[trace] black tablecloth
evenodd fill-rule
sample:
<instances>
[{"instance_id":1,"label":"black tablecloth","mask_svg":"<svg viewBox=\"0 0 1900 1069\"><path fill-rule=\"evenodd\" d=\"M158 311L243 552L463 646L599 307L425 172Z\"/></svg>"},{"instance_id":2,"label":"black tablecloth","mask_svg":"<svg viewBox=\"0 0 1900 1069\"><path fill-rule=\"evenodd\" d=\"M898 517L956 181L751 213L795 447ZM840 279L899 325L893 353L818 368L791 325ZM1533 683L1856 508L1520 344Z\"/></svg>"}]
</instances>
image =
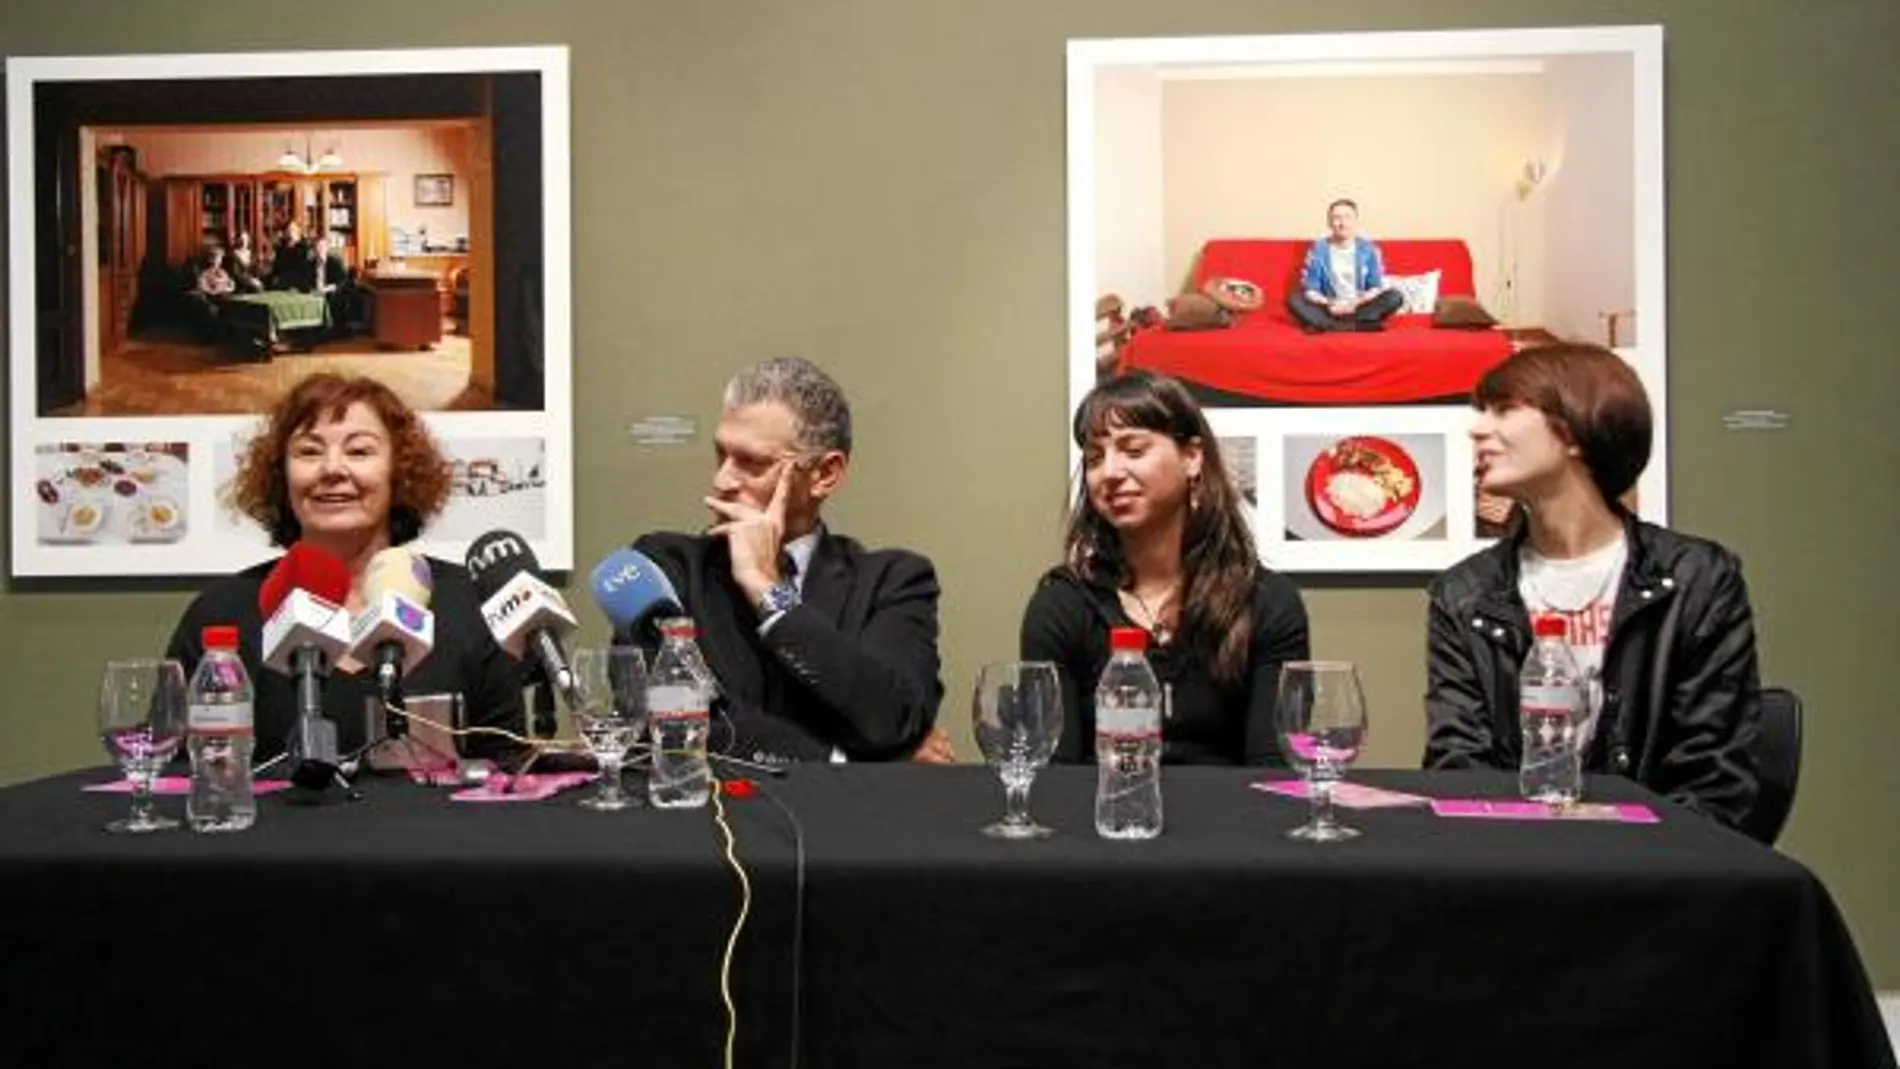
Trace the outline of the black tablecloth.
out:
<instances>
[{"instance_id":1,"label":"black tablecloth","mask_svg":"<svg viewBox=\"0 0 1900 1069\"><path fill-rule=\"evenodd\" d=\"M1166 835L1147 844L1098 841L1090 825L1091 770L1054 768L1037 783L1032 809L1060 832L1043 843L995 843L975 831L1001 811L1001 788L983 768L804 766L767 785L801 820L807 856L798 1016L794 1017L795 856L789 822L763 797L727 801L756 897L735 969L740 1065L786 1065L796 1036L803 1066L1538 1066L1894 1066L1860 960L1824 887L1800 865L1614 779L1592 781L1597 796L1648 802L1665 815L1658 826L1444 820L1414 809L1343 813L1365 836L1323 848L1284 839L1305 806L1250 790L1244 770L1168 770ZM587 813L568 795L536 805L455 805L441 791L377 782L363 801L303 810L266 798L257 828L236 836L108 836L98 829L127 799L79 792L98 770L0 790L0 1063L8 1066L317 1065L327 1066L717 1066L726 1036L717 969L739 897L707 811ZM1507 776L1367 772L1363 781L1447 796L1508 795Z\"/></svg>"}]
</instances>

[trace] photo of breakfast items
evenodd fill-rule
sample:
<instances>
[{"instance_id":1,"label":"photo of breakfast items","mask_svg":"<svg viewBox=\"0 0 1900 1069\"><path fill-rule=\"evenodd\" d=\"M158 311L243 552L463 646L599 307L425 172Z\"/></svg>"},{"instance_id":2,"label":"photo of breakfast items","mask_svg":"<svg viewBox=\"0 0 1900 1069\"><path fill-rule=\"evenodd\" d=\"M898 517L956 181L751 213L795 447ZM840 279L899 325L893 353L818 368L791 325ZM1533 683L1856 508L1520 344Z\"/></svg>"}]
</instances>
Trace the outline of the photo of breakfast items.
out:
<instances>
[{"instance_id":1,"label":"photo of breakfast items","mask_svg":"<svg viewBox=\"0 0 1900 1069\"><path fill-rule=\"evenodd\" d=\"M1309 466L1306 481L1307 499L1316 516L1329 528L1350 536L1379 535L1394 529L1411 516L1419 501L1420 483L1417 464L1405 449L1386 439L1369 436L1344 437L1316 457Z\"/></svg>"},{"instance_id":2,"label":"photo of breakfast items","mask_svg":"<svg viewBox=\"0 0 1900 1069\"><path fill-rule=\"evenodd\" d=\"M124 544L142 542L174 543L187 534L185 503L188 499L189 445L181 442L137 443L122 442L94 443L63 442L36 447L36 477L27 504L37 509L37 538L41 544Z\"/></svg>"},{"instance_id":3,"label":"photo of breakfast items","mask_svg":"<svg viewBox=\"0 0 1900 1069\"><path fill-rule=\"evenodd\" d=\"M1285 532L1290 540L1441 539L1448 537L1445 490L1446 441L1442 434L1291 435L1283 439Z\"/></svg>"},{"instance_id":4,"label":"photo of breakfast items","mask_svg":"<svg viewBox=\"0 0 1900 1069\"><path fill-rule=\"evenodd\" d=\"M91 538L100 530L107 514L107 506L102 502L82 500L72 503L65 511L61 520L61 526L66 533L81 538Z\"/></svg>"},{"instance_id":5,"label":"photo of breakfast items","mask_svg":"<svg viewBox=\"0 0 1900 1069\"><path fill-rule=\"evenodd\" d=\"M168 496L160 496L144 501L139 507L133 519L132 538L136 541L173 541L182 534L183 512L178 503Z\"/></svg>"}]
</instances>

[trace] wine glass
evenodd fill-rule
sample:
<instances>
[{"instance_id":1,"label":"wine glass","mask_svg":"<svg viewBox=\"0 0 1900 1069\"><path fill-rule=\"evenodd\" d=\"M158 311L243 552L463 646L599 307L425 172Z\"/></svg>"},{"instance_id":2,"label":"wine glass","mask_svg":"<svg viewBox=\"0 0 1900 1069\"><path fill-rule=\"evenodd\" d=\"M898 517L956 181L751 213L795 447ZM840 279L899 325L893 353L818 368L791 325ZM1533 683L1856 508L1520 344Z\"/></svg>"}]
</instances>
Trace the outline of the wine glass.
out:
<instances>
[{"instance_id":1,"label":"wine glass","mask_svg":"<svg viewBox=\"0 0 1900 1069\"><path fill-rule=\"evenodd\" d=\"M599 767L600 791L578 803L583 807L604 812L642 806L641 800L622 790L622 769L625 756L645 726L645 661L638 647L614 646L603 648L575 649L571 662L579 701L573 713L577 728Z\"/></svg>"},{"instance_id":2,"label":"wine glass","mask_svg":"<svg viewBox=\"0 0 1900 1069\"><path fill-rule=\"evenodd\" d=\"M1006 789L1006 811L1002 819L981 829L989 837L1015 840L1044 838L1053 830L1034 822L1028 814L1028 793L1039 768L1049 762L1061 733L1063 706L1056 665L1048 662L1003 662L981 667L973 704L974 735L985 760L996 768Z\"/></svg>"},{"instance_id":3,"label":"wine glass","mask_svg":"<svg viewBox=\"0 0 1900 1069\"><path fill-rule=\"evenodd\" d=\"M186 686L182 665L176 660L146 659L108 661L102 679L98 717L99 730L107 751L120 766L132 788L130 814L105 826L109 832L142 833L177 827L180 821L153 813L151 792L156 774L177 751L183 740L187 719Z\"/></svg>"},{"instance_id":4,"label":"wine glass","mask_svg":"<svg viewBox=\"0 0 1900 1069\"><path fill-rule=\"evenodd\" d=\"M1283 751L1291 765L1305 774L1307 793L1313 804L1310 822L1287 833L1292 838L1314 842L1342 841L1356 837L1360 832L1335 821L1332 797L1333 786L1356 759L1368 733L1368 721L1362 689L1353 663L1340 661L1302 661L1283 664L1277 693L1276 720Z\"/></svg>"}]
</instances>

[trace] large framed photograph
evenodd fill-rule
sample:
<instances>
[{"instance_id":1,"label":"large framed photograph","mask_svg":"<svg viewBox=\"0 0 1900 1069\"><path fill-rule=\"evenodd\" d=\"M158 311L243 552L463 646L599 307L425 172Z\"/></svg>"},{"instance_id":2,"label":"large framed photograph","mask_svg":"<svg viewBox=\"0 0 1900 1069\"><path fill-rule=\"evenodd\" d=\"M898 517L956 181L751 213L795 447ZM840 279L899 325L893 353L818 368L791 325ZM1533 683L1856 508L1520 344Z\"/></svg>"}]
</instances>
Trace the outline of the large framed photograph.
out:
<instances>
[{"instance_id":1,"label":"large framed photograph","mask_svg":"<svg viewBox=\"0 0 1900 1069\"><path fill-rule=\"evenodd\" d=\"M1643 517L1666 523L1668 452L1661 26L1069 41L1068 54L1068 410L1103 376L1139 368L1177 377L1198 397L1242 478L1263 560L1289 572L1435 572L1482 548L1498 535L1504 504L1475 491L1469 438L1470 394L1483 373L1519 348L1562 340L1607 345L1633 364L1656 408L1655 450L1633 501ZM1308 254L1340 224L1375 248L1390 288L1365 325L1315 321L1302 300Z\"/></svg>"},{"instance_id":2,"label":"large framed photograph","mask_svg":"<svg viewBox=\"0 0 1900 1069\"><path fill-rule=\"evenodd\" d=\"M227 509L221 492L263 411L304 375L321 370L375 377L423 414L455 467L450 507L423 535L423 549L456 560L481 533L501 526L527 536L545 568L573 567L568 51L563 47L9 58L7 62L12 486L10 568L14 576L183 575L232 572L271 554L265 531ZM233 282L229 290L200 281L214 261ZM292 267L325 264L316 284Z\"/></svg>"}]
</instances>

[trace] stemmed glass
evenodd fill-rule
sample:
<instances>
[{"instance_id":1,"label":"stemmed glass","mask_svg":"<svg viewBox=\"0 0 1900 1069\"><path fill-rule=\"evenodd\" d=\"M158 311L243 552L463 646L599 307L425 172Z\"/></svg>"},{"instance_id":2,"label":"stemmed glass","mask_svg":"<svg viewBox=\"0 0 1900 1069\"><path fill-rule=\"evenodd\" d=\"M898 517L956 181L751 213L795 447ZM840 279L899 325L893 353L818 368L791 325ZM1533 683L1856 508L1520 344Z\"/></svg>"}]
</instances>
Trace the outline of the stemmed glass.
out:
<instances>
[{"instance_id":1,"label":"stemmed glass","mask_svg":"<svg viewBox=\"0 0 1900 1069\"><path fill-rule=\"evenodd\" d=\"M599 791L578 803L583 807L603 812L643 806L642 800L622 790L622 769L625 756L646 726L646 667L640 649L629 646L576 649L571 660L579 702L573 713L578 731L599 765Z\"/></svg>"},{"instance_id":2,"label":"stemmed glass","mask_svg":"<svg viewBox=\"0 0 1900 1069\"><path fill-rule=\"evenodd\" d=\"M1048 662L1004 662L981 667L973 704L974 735L984 759L996 768L1006 789L1006 811L1002 819L981 829L989 837L1016 840L1044 838L1053 830L1034 822L1028 812L1029 791L1039 768L1049 761L1060 737L1063 715L1062 699L1056 665Z\"/></svg>"},{"instance_id":3,"label":"stemmed glass","mask_svg":"<svg viewBox=\"0 0 1900 1069\"><path fill-rule=\"evenodd\" d=\"M1356 837L1360 832L1335 821L1332 794L1334 785L1358 756L1369 730L1363 690L1352 662L1328 661L1288 662L1282 666L1277 696L1276 717L1281 746L1291 766L1305 773L1307 792L1313 806L1309 822L1289 832L1289 837L1312 842L1342 841Z\"/></svg>"},{"instance_id":4,"label":"stemmed glass","mask_svg":"<svg viewBox=\"0 0 1900 1069\"><path fill-rule=\"evenodd\" d=\"M99 731L107 751L120 766L132 788L130 815L105 825L109 832L142 833L177 827L180 821L153 813L151 792L156 774L177 751L183 740L187 719L186 686L182 666L177 660L136 659L108 661L103 675L98 714Z\"/></svg>"}]
</instances>

